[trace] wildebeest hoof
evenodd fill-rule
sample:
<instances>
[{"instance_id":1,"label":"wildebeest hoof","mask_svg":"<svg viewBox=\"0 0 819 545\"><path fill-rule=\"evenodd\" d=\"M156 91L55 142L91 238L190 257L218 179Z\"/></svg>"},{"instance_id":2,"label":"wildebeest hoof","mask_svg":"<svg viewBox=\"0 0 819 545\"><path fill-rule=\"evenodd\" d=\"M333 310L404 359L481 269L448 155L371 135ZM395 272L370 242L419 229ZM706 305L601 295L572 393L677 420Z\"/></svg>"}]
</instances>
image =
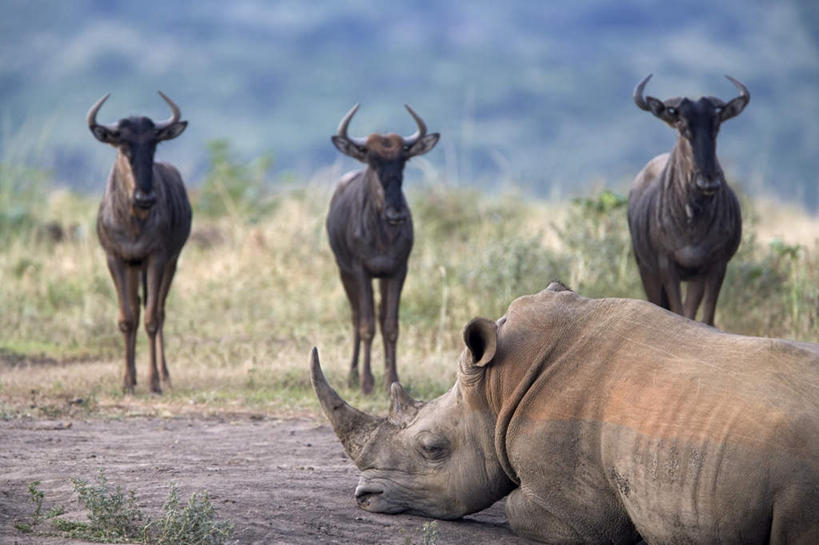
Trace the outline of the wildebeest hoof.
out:
<instances>
[{"instance_id":1,"label":"wildebeest hoof","mask_svg":"<svg viewBox=\"0 0 819 545\"><path fill-rule=\"evenodd\" d=\"M397 376L398 375L388 375L386 376L385 377L385 384L384 382L385 390L386 392L388 397L390 396L391 388L392 384L400 381L399 380Z\"/></svg>"},{"instance_id":2,"label":"wildebeest hoof","mask_svg":"<svg viewBox=\"0 0 819 545\"><path fill-rule=\"evenodd\" d=\"M361 391L363 394L368 395L372 393L374 382L372 376L365 376L361 384Z\"/></svg>"}]
</instances>

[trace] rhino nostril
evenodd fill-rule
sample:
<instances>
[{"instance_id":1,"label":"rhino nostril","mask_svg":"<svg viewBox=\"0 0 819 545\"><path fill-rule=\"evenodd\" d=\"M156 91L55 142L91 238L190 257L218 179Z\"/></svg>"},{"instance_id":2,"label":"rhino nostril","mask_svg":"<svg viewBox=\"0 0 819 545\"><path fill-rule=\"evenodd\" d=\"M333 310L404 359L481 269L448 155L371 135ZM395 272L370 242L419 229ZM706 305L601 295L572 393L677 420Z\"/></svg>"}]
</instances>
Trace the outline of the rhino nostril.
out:
<instances>
[{"instance_id":1,"label":"rhino nostril","mask_svg":"<svg viewBox=\"0 0 819 545\"><path fill-rule=\"evenodd\" d=\"M356 488L355 493L355 497L358 504L363 505L367 505L372 497L382 494L384 490L372 487L360 485Z\"/></svg>"}]
</instances>

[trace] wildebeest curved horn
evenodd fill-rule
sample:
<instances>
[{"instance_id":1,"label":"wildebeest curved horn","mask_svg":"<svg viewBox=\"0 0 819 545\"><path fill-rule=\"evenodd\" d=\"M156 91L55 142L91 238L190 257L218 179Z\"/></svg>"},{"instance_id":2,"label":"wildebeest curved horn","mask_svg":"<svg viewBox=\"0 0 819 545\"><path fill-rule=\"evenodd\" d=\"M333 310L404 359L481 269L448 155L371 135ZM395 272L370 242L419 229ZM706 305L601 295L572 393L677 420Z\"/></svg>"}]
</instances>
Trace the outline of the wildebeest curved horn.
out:
<instances>
[{"instance_id":1,"label":"wildebeest curved horn","mask_svg":"<svg viewBox=\"0 0 819 545\"><path fill-rule=\"evenodd\" d=\"M648 74L635 88L633 94L634 101L637 106L641 109L647 111L651 111L648 105L643 96L644 89L649 80L652 78L653 74Z\"/></svg>"},{"instance_id":2,"label":"wildebeest curved horn","mask_svg":"<svg viewBox=\"0 0 819 545\"><path fill-rule=\"evenodd\" d=\"M159 89L158 93L168 105L172 113L171 118L165 121L156 124L156 129L161 129L166 128L173 124L178 122L181 117L181 113L179 107Z\"/></svg>"},{"instance_id":3,"label":"wildebeest curved horn","mask_svg":"<svg viewBox=\"0 0 819 545\"><path fill-rule=\"evenodd\" d=\"M311 352L310 363L312 385L322 408L349 457L355 462L371 436L383 419L369 415L347 404L327 382L321 369L317 350L314 346Z\"/></svg>"},{"instance_id":4,"label":"wildebeest curved horn","mask_svg":"<svg viewBox=\"0 0 819 545\"><path fill-rule=\"evenodd\" d=\"M96 120L97 113L105 101L110 97L110 93L107 93L96 102L90 109L87 114L87 122L90 128L101 125ZM116 129L116 125L102 125L112 131Z\"/></svg>"},{"instance_id":5,"label":"wildebeest curved horn","mask_svg":"<svg viewBox=\"0 0 819 545\"><path fill-rule=\"evenodd\" d=\"M427 133L427 128L422 118L406 103L405 107L416 122L418 129L415 133L408 137L403 137L403 142L405 146L410 147L416 143L419 139L424 137Z\"/></svg>"},{"instance_id":6,"label":"wildebeest curved horn","mask_svg":"<svg viewBox=\"0 0 819 545\"><path fill-rule=\"evenodd\" d=\"M724 76L739 90L740 94L739 96L745 98L746 100L750 100L750 94L746 86L734 78L728 75Z\"/></svg>"},{"instance_id":7,"label":"wildebeest curved horn","mask_svg":"<svg viewBox=\"0 0 819 545\"><path fill-rule=\"evenodd\" d=\"M750 101L750 94L746 86L739 81L728 75L724 75L739 91L739 96L735 98L742 98L746 104Z\"/></svg>"},{"instance_id":8,"label":"wildebeest curved horn","mask_svg":"<svg viewBox=\"0 0 819 545\"><path fill-rule=\"evenodd\" d=\"M366 147L366 139L348 136L347 129L351 119L359 108L359 104L357 103L351 108L341 121L338 127L337 134L339 137L347 140L360 147Z\"/></svg>"}]
</instances>

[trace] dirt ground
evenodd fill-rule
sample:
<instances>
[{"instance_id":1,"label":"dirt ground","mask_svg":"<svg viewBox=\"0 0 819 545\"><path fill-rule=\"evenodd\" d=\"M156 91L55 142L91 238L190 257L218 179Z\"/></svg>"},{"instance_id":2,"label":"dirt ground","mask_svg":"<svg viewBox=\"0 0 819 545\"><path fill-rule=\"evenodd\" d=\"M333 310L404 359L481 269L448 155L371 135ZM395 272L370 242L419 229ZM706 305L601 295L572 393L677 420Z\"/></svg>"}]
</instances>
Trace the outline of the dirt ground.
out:
<instances>
[{"instance_id":1,"label":"dirt ground","mask_svg":"<svg viewBox=\"0 0 819 545\"><path fill-rule=\"evenodd\" d=\"M175 481L185 502L192 492L208 491L218 519L230 519L235 523L234 542L241 544L421 544L421 528L428 519L406 515L375 515L357 508L353 494L359 475L326 423L308 418L283 420L242 417L139 418L64 420L14 419L0 422L0 545L63 545L84 543L76 540L23 534L14 527L15 522L30 520L34 508L28 493L28 483L38 479L45 496L43 511L56 504L66 507L65 519L85 520L85 510L77 503L70 478L76 477L93 483L101 467L110 483L134 490L141 509L156 518L168 493L169 482ZM474 545L533 543L513 535L507 526L502 501L488 509L455 522L439 521L439 544Z\"/></svg>"}]
</instances>

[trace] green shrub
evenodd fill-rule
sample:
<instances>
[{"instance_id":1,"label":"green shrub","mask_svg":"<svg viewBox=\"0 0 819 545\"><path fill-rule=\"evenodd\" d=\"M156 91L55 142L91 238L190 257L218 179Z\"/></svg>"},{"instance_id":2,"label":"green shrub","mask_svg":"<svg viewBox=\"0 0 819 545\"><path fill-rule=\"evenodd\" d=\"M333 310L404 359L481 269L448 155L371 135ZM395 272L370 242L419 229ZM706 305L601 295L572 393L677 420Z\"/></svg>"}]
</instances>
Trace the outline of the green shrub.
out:
<instances>
[{"instance_id":1,"label":"green shrub","mask_svg":"<svg viewBox=\"0 0 819 545\"><path fill-rule=\"evenodd\" d=\"M185 506L181 505L176 485L172 481L168 496L163 506L163 512L161 518L150 523L146 528L150 543L157 545L223 545L230 537L235 526L231 521L217 521L214 517L214 510L207 493L200 494L194 493Z\"/></svg>"},{"instance_id":2,"label":"green shrub","mask_svg":"<svg viewBox=\"0 0 819 545\"><path fill-rule=\"evenodd\" d=\"M103 470L100 469L95 485L90 485L85 481L78 479L72 479L75 492L79 495L79 500L88 511L89 524L75 523L70 533L72 537L79 537L92 540L109 540L136 539L143 535L143 521L145 517L137 505L134 491L124 492L120 486L110 487Z\"/></svg>"},{"instance_id":3,"label":"green shrub","mask_svg":"<svg viewBox=\"0 0 819 545\"><path fill-rule=\"evenodd\" d=\"M5 163L0 163L0 242L14 236L18 236L22 233L30 233L41 219L40 214L42 208L43 196L48 193L48 189L50 176L48 172L38 169Z\"/></svg>"},{"instance_id":4,"label":"green shrub","mask_svg":"<svg viewBox=\"0 0 819 545\"><path fill-rule=\"evenodd\" d=\"M555 227L560 240L564 257L569 263L569 274L564 280L572 289L588 297L643 297L642 289L632 251L626 215L627 199L609 191L603 191L595 197L576 199L570 204L568 215L564 223Z\"/></svg>"},{"instance_id":5,"label":"green shrub","mask_svg":"<svg viewBox=\"0 0 819 545\"><path fill-rule=\"evenodd\" d=\"M234 526L233 522L215 520L214 509L206 492L201 494L194 493L185 505L181 505L176 484L172 482L159 519L153 521L144 515L136 503L135 494L132 490L126 492L119 486L111 487L101 468L94 486L80 479L72 479L79 500L88 511L88 522L67 520L56 518L65 512L62 506L52 507L43 517L42 512L44 493L39 489L40 481L33 481L29 486L29 495L35 507L30 521L17 522L13 525L21 532L47 536L49 532L38 532L38 525L46 519L53 519L53 528L65 536L90 541L123 542L141 543L145 545L224 545L231 536Z\"/></svg>"},{"instance_id":6,"label":"green shrub","mask_svg":"<svg viewBox=\"0 0 819 545\"><path fill-rule=\"evenodd\" d=\"M243 163L234 158L228 140L215 140L208 143L210 163L210 168L193 202L197 213L209 217L229 216L235 220L255 223L275 208L276 201L265 181L273 162L272 154L264 155L249 163Z\"/></svg>"}]
</instances>

